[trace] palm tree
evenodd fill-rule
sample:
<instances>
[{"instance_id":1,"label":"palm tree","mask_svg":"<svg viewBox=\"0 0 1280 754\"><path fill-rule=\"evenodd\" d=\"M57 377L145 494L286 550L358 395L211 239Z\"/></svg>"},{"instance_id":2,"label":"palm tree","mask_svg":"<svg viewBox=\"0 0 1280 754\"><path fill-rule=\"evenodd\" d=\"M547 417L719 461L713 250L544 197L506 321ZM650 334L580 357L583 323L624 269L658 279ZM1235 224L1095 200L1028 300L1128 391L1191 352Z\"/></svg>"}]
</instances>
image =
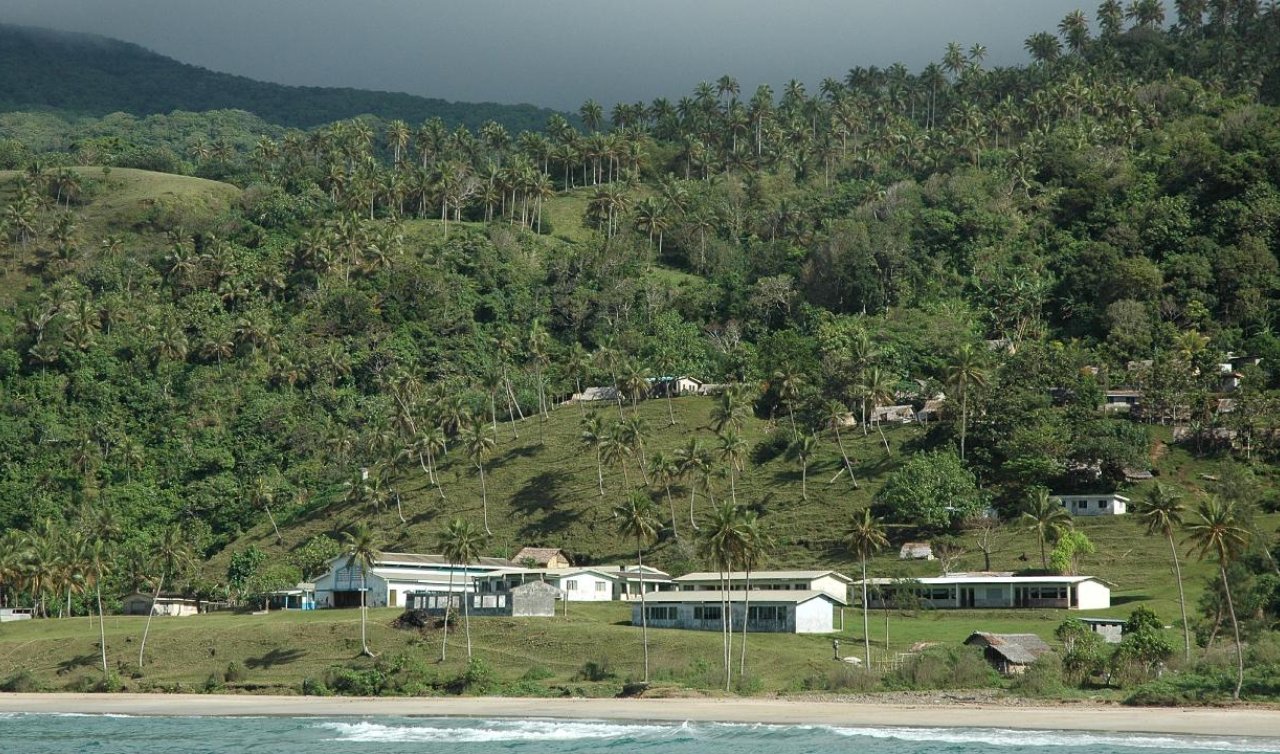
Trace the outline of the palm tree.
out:
<instances>
[{"instance_id":1,"label":"palm tree","mask_svg":"<svg viewBox=\"0 0 1280 754\"><path fill-rule=\"evenodd\" d=\"M870 554L888 545L882 521L874 516L870 508L864 508L860 515L855 515L852 525L846 536L846 542L849 548L857 554L860 560L862 577L862 606L864 629L864 668L871 669L870 658L867 573L866 562Z\"/></svg>"},{"instance_id":2,"label":"palm tree","mask_svg":"<svg viewBox=\"0 0 1280 754\"><path fill-rule=\"evenodd\" d=\"M875 410L881 406L891 403L895 395L895 381L889 373L883 371L877 366L872 366L863 370L855 389L862 398L864 405L863 415L864 425L864 433L869 410L871 423L875 425L882 439L887 455L891 454L891 450L883 431L881 424L876 418Z\"/></svg>"},{"instance_id":3,"label":"palm tree","mask_svg":"<svg viewBox=\"0 0 1280 754\"><path fill-rule=\"evenodd\" d=\"M478 469L482 498L483 521L486 535L492 535L488 522L487 509L487 491L485 477L484 462L494 449L495 445L494 438L488 433L488 429L482 419L476 419L466 428L463 440L468 456Z\"/></svg>"},{"instance_id":4,"label":"palm tree","mask_svg":"<svg viewBox=\"0 0 1280 754\"><path fill-rule=\"evenodd\" d=\"M741 564L745 572L744 609L743 632L739 671L740 678L744 676L747 651L747 637L750 614L751 573L763 557L771 544L760 524L758 514L752 510L743 510L740 524L743 537L741 555Z\"/></svg>"},{"instance_id":5,"label":"palm tree","mask_svg":"<svg viewBox=\"0 0 1280 754\"><path fill-rule=\"evenodd\" d=\"M662 486L669 506L672 532L674 538L679 541L674 502L670 489L671 483L679 477L679 465L675 458L660 451L654 454L650 460L650 467L652 471L652 482Z\"/></svg>"},{"instance_id":6,"label":"palm tree","mask_svg":"<svg viewBox=\"0 0 1280 754\"><path fill-rule=\"evenodd\" d=\"M1062 505L1059 499L1051 496L1046 488L1037 487L1030 491L1024 505L1020 520L1027 529L1035 532L1038 539L1042 561L1042 569L1048 570L1047 557L1045 547L1046 541L1056 537L1060 531L1072 529L1073 524L1071 516Z\"/></svg>"},{"instance_id":7,"label":"palm tree","mask_svg":"<svg viewBox=\"0 0 1280 754\"><path fill-rule=\"evenodd\" d=\"M1233 699L1238 700L1243 682L1243 659L1241 639L1227 575L1227 567L1241 555L1247 546L1250 538L1249 531L1241 525L1234 503L1213 498L1202 503L1196 511L1197 519L1185 526L1188 533L1187 541L1198 553L1199 560L1203 560L1211 555L1218 563L1220 577L1234 633L1237 659L1237 681L1233 693Z\"/></svg>"},{"instance_id":8,"label":"palm tree","mask_svg":"<svg viewBox=\"0 0 1280 754\"><path fill-rule=\"evenodd\" d=\"M101 582L111 569L112 557L106 539L98 538L91 543L87 552L86 572L87 584L94 588L99 617L100 641L101 656L104 675L109 675L105 637L104 615L101 596Z\"/></svg>"},{"instance_id":9,"label":"palm tree","mask_svg":"<svg viewBox=\"0 0 1280 754\"><path fill-rule=\"evenodd\" d=\"M972 343L964 343L957 350L945 370L946 383L957 391L961 406L960 455L962 461L965 457L965 446L968 418L968 403L972 386L981 387L987 385L988 373L982 354Z\"/></svg>"},{"instance_id":10,"label":"palm tree","mask_svg":"<svg viewBox=\"0 0 1280 754\"><path fill-rule=\"evenodd\" d=\"M582 427L580 438L586 445L594 450L597 463L597 473L599 493L602 498L605 494L603 484L603 450L608 440L608 436L603 419L594 412L588 416L584 416L580 423Z\"/></svg>"},{"instance_id":11,"label":"palm tree","mask_svg":"<svg viewBox=\"0 0 1280 754\"><path fill-rule=\"evenodd\" d=\"M742 470L742 463L747 451L747 443L738 432L731 429L717 436L718 441L717 450L720 460L725 461L729 466L729 474L731 490L731 499L736 505L736 486L735 479L738 472Z\"/></svg>"},{"instance_id":12,"label":"palm tree","mask_svg":"<svg viewBox=\"0 0 1280 754\"><path fill-rule=\"evenodd\" d=\"M738 387L732 387L722 392L711 412L711 426L715 432L720 433L727 428L736 431L741 431L745 425L750 409L744 395L744 391Z\"/></svg>"},{"instance_id":13,"label":"palm tree","mask_svg":"<svg viewBox=\"0 0 1280 754\"><path fill-rule=\"evenodd\" d=\"M652 501L646 492L635 491L631 493L625 500L614 507L613 514L618 523L618 532L621 536L635 539L636 543L640 579L639 586L641 602L642 633L644 664L643 683L649 683L649 655L647 630L646 599L643 568L643 552L646 545L656 539L660 527Z\"/></svg>"},{"instance_id":14,"label":"palm tree","mask_svg":"<svg viewBox=\"0 0 1280 754\"><path fill-rule=\"evenodd\" d=\"M828 403L827 414L827 420L833 430L837 445L843 461L843 471L848 474L854 489L860 488L853 473L851 461L843 444L840 428L849 417L849 409L842 401L833 400Z\"/></svg>"},{"instance_id":15,"label":"palm tree","mask_svg":"<svg viewBox=\"0 0 1280 754\"><path fill-rule=\"evenodd\" d=\"M468 660L472 658L472 645L469 630L469 600L466 592L468 579L467 566L479 560L481 550L487 540L487 535L482 534L469 523L460 519L456 519L439 535L436 545L451 565L450 578L450 590L446 608L445 640L447 644L447 625L448 603L452 603L452 567L462 566L462 600ZM442 644L442 662L444 659L444 648Z\"/></svg>"},{"instance_id":16,"label":"palm tree","mask_svg":"<svg viewBox=\"0 0 1280 754\"><path fill-rule=\"evenodd\" d=\"M807 470L818 445L816 438L811 434L795 436L787 449L787 454L789 458L799 461L802 469L802 498L807 501Z\"/></svg>"},{"instance_id":17,"label":"palm tree","mask_svg":"<svg viewBox=\"0 0 1280 754\"><path fill-rule=\"evenodd\" d=\"M346 567L359 566L361 573L361 635L362 655L369 657L377 657L369 648L367 641L366 623L367 619L367 577L380 555L381 542L377 534L364 522L359 522L343 533L343 554L347 556Z\"/></svg>"},{"instance_id":18,"label":"palm tree","mask_svg":"<svg viewBox=\"0 0 1280 754\"><path fill-rule=\"evenodd\" d=\"M283 540L270 507L274 501L275 490L270 480L265 477L258 477L254 482L249 494L251 503L254 507L263 509L267 514L274 531L277 544L282 544Z\"/></svg>"},{"instance_id":19,"label":"palm tree","mask_svg":"<svg viewBox=\"0 0 1280 754\"><path fill-rule=\"evenodd\" d=\"M193 556L180 527L175 525L166 529L157 543L151 559L151 565L158 573L155 591L140 645L138 666L142 667L144 663L145 647L152 618L155 613L155 606L161 594L164 582L169 575L174 575L184 570L191 565Z\"/></svg>"},{"instance_id":20,"label":"palm tree","mask_svg":"<svg viewBox=\"0 0 1280 754\"><path fill-rule=\"evenodd\" d=\"M1174 571L1179 593L1179 598L1184 634L1185 660L1189 663L1191 659L1191 648L1189 624L1187 616L1184 590L1176 545L1174 541L1174 531L1182 527L1185 508L1181 501L1181 497L1173 490L1160 482L1156 482L1145 499L1137 502L1134 513L1145 523L1149 535L1161 535L1167 538L1170 548Z\"/></svg>"},{"instance_id":21,"label":"palm tree","mask_svg":"<svg viewBox=\"0 0 1280 754\"><path fill-rule=\"evenodd\" d=\"M600 451L602 460L611 464L618 463L622 472L624 491L630 488L630 484L627 472L627 460L631 455L633 446L628 438L628 430L623 422L619 422L610 426L602 442Z\"/></svg>"},{"instance_id":22,"label":"palm tree","mask_svg":"<svg viewBox=\"0 0 1280 754\"><path fill-rule=\"evenodd\" d=\"M694 514L697 476L705 471L709 464L707 451L703 448L699 440L695 438L689 438L686 445L675 452L675 459L680 477L688 480L690 499L689 509L691 526L695 531L699 530Z\"/></svg>"},{"instance_id":23,"label":"palm tree","mask_svg":"<svg viewBox=\"0 0 1280 754\"><path fill-rule=\"evenodd\" d=\"M731 688L732 659L732 623L730 586L734 570L741 561L743 549L748 536L743 527L743 509L729 501L725 501L720 505L713 508L703 535L707 551L715 563L720 574L721 584L722 634L724 643L723 652L726 691Z\"/></svg>"},{"instance_id":24,"label":"palm tree","mask_svg":"<svg viewBox=\"0 0 1280 754\"><path fill-rule=\"evenodd\" d=\"M795 422L795 401L799 398L801 388L804 383L804 376L788 368L776 371L773 377L779 401L787 406L793 435L798 434Z\"/></svg>"}]
</instances>

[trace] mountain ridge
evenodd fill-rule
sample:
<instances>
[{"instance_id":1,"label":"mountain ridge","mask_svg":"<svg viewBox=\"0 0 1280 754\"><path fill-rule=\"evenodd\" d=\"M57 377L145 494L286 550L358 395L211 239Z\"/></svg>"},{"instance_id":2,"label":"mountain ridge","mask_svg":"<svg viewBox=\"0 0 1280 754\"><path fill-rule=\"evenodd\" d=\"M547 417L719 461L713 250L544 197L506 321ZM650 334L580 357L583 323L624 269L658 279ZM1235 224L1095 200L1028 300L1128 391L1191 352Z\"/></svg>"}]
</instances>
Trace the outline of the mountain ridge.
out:
<instances>
[{"instance_id":1,"label":"mountain ridge","mask_svg":"<svg viewBox=\"0 0 1280 754\"><path fill-rule=\"evenodd\" d=\"M143 116L180 110L195 111L234 109L249 111L269 122L284 126L304 128L366 114L413 123L440 116L449 126L464 125L473 130L491 119L513 131L540 130L555 110L528 104L515 104L456 102L397 92L338 87L291 86L215 71L164 56L135 43L92 34L0 23L0 68L7 72L0 82L0 111L52 110L96 117L119 111Z\"/></svg>"}]
</instances>

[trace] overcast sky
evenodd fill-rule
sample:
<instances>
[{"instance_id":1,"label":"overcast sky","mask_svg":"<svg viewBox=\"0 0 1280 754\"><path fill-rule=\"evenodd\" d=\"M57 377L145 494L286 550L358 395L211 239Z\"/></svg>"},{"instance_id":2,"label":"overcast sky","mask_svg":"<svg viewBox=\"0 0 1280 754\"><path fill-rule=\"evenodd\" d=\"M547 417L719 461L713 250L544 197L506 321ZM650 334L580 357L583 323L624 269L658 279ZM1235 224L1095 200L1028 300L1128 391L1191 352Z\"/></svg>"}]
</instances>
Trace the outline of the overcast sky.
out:
<instances>
[{"instance_id":1,"label":"overcast sky","mask_svg":"<svg viewBox=\"0 0 1280 754\"><path fill-rule=\"evenodd\" d=\"M686 95L697 82L733 74L746 93L762 82L778 87L795 77L813 88L826 76L841 78L850 67L904 63L914 71L940 57L947 41L986 44L989 65L1024 64L1023 40L1036 31L1051 29L1072 9L1082 8L1092 17L1095 0L585 0L78 0L2 0L0 21L96 33L130 41L185 62L280 83L385 89L461 101L524 102L573 110L588 96L608 104Z\"/></svg>"}]
</instances>

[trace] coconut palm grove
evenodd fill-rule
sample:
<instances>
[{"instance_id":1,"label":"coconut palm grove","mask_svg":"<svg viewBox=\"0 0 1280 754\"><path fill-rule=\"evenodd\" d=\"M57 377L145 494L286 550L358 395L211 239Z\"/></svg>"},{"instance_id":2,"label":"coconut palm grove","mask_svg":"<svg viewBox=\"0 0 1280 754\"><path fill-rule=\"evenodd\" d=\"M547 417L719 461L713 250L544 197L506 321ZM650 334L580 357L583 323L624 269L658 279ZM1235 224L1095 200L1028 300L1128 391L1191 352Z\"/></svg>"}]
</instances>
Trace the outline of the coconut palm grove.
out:
<instances>
[{"instance_id":1,"label":"coconut palm grove","mask_svg":"<svg viewBox=\"0 0 1280 754\"><path fill-rule=\"evenodd\" d=\"M295 90L202 71L133 47L59 41L55 70L37 31L9 27L5 71L0 112L0 605L33 617L0 627L0 687L9 690L216 690L380 694L611 694L661 686L739 693L985 687L1004 693L1172 704L1280 699L1280 64L1280 9L1254 0L1105 1L1027 39L1024 66L988 67L980 39L951 43L925 69L854 67L819 82L753 87L729 73L678 98L601 106L602 92L568 113L463 104L343 90ZM321 575L337 560L374 566L379 552L444 553L452 563L511 557L524 546L562 548L577 566L643 562L672 574L828 568L861 580L835 634L858 663L831 663L831 639L684 631L629 624L629 605L574 605L542 623L446 614L443 626L403 627L390 607L252 616L269 593ZM1108 583L1125 640L1108 645L1069 612L934 610L875 590L952 571L1094 576ZM999 677L963 639L976 629L1037 634L1056 650L1013 679ZM226 609L190 618L125 619L122 600L135 593L187 595ZM1072 516L1058 496L1096 494L1129 500L1125 516ZM929 543L935 561L900 560L904 543ZM136 71L128 98L111 70Z\"/></svg>"}]
</instances>

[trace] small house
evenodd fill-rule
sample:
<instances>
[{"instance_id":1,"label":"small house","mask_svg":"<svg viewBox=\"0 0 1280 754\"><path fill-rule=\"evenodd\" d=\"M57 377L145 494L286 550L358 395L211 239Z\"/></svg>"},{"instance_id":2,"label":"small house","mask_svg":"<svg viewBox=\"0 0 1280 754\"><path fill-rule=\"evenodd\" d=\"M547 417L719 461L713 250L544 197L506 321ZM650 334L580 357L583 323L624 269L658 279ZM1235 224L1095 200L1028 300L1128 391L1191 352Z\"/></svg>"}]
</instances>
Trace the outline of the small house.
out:
<instances>
[{"instance_id":1,"label":"small house","mask_svg":"<svg viewBox=\"0 0 1280 754\"><path fill-rule=\"evenodd\" d=\"M162 594L158 597L151 593L135 592L124 599L122 603L122 612L126 615L149 615L175 617L191 616L199 613L199 601L176 594Z\"/></svg>"},{"instance_id":2,"label":"small house","mask_svg":"<svg viewBox=\"0 0 1280 754\"><path fill-rule=\"evenodd\" d=\"M910 423L916 420L916 412L910 404L879 406L873 408L869 418L871 423L894 423L899 424Z\"/></svg>"},{"instance_id":3,"label":"small house","mask_svg":"<svg viewBox=\"0 0 1280 754\"><path fill-rule=\"evenodd\" d=\"M1107 643L1121 643L1123 636L1123 631L1127 620L1120 618L1113 618L1104 617L1100 618L1085 618L1079 619L1094 633L1099 635Z\"/></svg>"},{"instance_id":4,"label":"small house","mask_svg":"<svg viewBox=\"0 0 1280 754\"><path fill-rule=\"evenodd\" d=\"M268 603L269 609L280 610L312 610L316 609L315 585L307 582L300 582L292 588L277 590L268 594Z\"/></svg>"},{"instance_id":5,"label":"small house","mask_svg":"<svg viewBox=\"0 0 1280 754\"><path fill-rule=\"evenodd\" d=\"M364 603L369 607L401 607L405 596L411 592L470 592L476 575L511 567L510 561L504 558L482 557L476 562L466 565L452 564L444 555L382 552L377 554L372 568L367 574L346 555L329 560L329 571L315 580L316 607L352 608L361 606L361 590L367 590Z\"/></svg>"},{"instance_id":6,"label":"small house","mask_svg":"<svg viewBox=\"0 0 1280 754\"><path fill-rule=\"evenodd\" d=\"M591 386L585 388L579 393L575 393L570 397L569 402L584 403L582 402L612 401L616 401L620 400L620 394L617 388L610 386Z\"/></svg>"},{"instance_id":7,"label":"small house","mask_svg":"<svg viewBox=\"0 0 1280 754\"><path fill-rule=\"evenodd\" d=\"M805 591L753 591L728 592L664 592L646 597L646 602L632 601L632 626L642 626L642 607L649 627L694 630L722 630L726 625L725 600L727 596L729 612L728 619L735 630L742 630L744 618L747 632L772 633L829 633L835 630L834 608L845 604L844 600L838 600L823 592Z\"/></svg>"},{"instance_id":8,"label":"small house","mask_svg":"<svg viewBox=\"0 0 1280 754\"><path fill-rule=\"evenodd\" d=\"M900 560L927 560L931 561L935 559L932 549L931 544L926 542L908 542L903 544L898 555Z\"/></svg>"},{"instance_id":9,"label":"small house","mask_svg":"<svg viewBox=\"0 0 1280 754\"><path fill-rule=\"evenodd\" d=\"M704 395L707 391L707 386L703 381L689 376L666 377L650 378L652 386L652 394L656 397L676 397L690 395Z\"/></svg>"},{"instance_id":10,"label":"small house","mask_svg":"<svg viewBox=\"0 0 1280 754\"><path fill-rule=\"evenodd\" d=\"M30 620L34 617L32 608L0 608L0 623Z\"/></svg>"},{"instance_id":11,"label":"small house","mask_svg":"<svg viewBox=\"0 0 1280 754\"><path fill-rule=\"evenodd\" d=\"M511 558L511 562L518 566L530 568L567 568L571 566L569 559L562 549L556 548L523 547L516 555Z\"/></svg>"},{"instance_id":12,"label":"small house","mask_svg":"<svg viewBox=\"0 0 1280 754\"><path fill-rule=\"evenodd\" d=\"M1134 411L1141 402L1142 391L1130 388L1118 388L1105 391L1103 410L1108 412L1127 413Z\"/></svg>"},{"instance_id":13,"label":"small house","mask_svg":"<svg viewBox=\"0 0 1280 754\"><path fill-rule=\"evenodd\" d=\"M1130 501L1127 497L1113 493L1103 494L1053 495L1073 516L1095 516L1124 515L1127 510L1127 505Z\"/></svg>"},{"instance_id":14,"label":"small house","mask_svg":"<svg viewBox=\"0 0 1280 754\"><path fill-rule=\"evenodd\" d=\"M1021 673L1039 657L1052 651L1051 647L1038 636L1034 634L1001 634L982 632L975 632L963 642L969 646L976 646L982 648L985 659L1003 675L1013 675Z\"/></svg>"},{"instance_id":15,"label":"small house","mask_svg":"<svg viewBox=\"0 0 1280 754\"><path fill-rule=\"evenodd\" d=\"M916 420L923 423L940 419L943 413L946 401L945 396L939 395L924 402L922 408L916 414Z\"/></svg>"}]
</instances>

